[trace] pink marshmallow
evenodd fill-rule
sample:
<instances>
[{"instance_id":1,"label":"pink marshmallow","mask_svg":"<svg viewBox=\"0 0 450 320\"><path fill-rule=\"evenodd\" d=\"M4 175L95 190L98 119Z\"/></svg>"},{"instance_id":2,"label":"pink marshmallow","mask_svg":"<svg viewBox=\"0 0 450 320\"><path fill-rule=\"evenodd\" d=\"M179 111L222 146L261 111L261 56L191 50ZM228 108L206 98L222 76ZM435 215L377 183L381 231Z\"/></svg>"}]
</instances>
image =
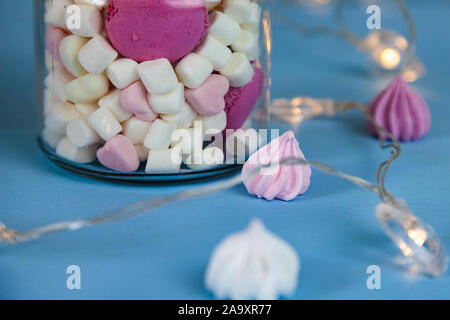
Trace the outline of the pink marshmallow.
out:
<instances>
[{"instance_id":1,"label":"pink marshmallow","mask_svg":"<svg viewBox=\"0 0 450 320\"><path fill-rule=\"evenodd\" d=\"M97 151L97 157L101 164L110 169L121 172L132 172L136 171L139 167L140 163L136 150L133 144L129 138L123 135L118 134L113 138L107 141L105 145Z\"/></svg>"},{"instance_id":2,"label":"pink marshmallow","mask_svg":"<svg viewBox=\"0 0 450 320\"><path fill-rule=\"evenodd\" d=\"M225 102L224 98L230 88L228 79L221 75L213 74L208 77L200 87L196 89L186 89L185 94L186 98L190 106L199 114L205 116L212 116L218 114L225 109Z\"/></svg>"},{"instance_id":3,"label":"pink marshmallow","mask_svg":"<svg viewBox=\"0 0 450 320\"><path fill-rule=\"evenodd\" d=\"M158 114L153 111L150 106L148 102L146 89L141 81L136 81L121 91L120 101L123 108L127 111L136 115L141 120L150 122L154 120L158 117Z\"/></svg>"},{"instance_id":4,"label":"pink marshmallow","mask_svg":"<svg viewBox=\"0 0 450 320\"><path fill-rule=\"evenodd\" d=\"M67 33L63 30L59 28L55 27L48 27L45 37L46 48L49 54L53 56L57 61L62 63L62 62L59 51L59 47L61 42L67 35Z\"/></svg>"}]
</instances>

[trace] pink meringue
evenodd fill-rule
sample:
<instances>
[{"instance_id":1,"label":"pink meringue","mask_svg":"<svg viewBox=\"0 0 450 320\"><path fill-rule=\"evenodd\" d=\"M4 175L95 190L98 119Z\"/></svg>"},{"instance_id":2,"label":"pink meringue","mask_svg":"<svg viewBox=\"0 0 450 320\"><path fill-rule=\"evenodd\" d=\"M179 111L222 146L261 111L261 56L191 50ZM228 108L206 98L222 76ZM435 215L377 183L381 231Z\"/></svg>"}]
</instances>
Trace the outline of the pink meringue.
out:
<instances>
[{"instance_id":1,"label":"pink meringue","mask_svg":"<svg viewBox=\"0 0 450 320\"><path fill-rule=\"evenodd\" d=\"M398 139L402 141L409 141L416 140L427 134L430 129L431 123L431 117L429 109L425 101L419 94L412 90L401 76L399 76L369 104L369 111L379 125L387 130ZM376 134L374 126L369 123L368 125L369 129L372 133ZM389 139L383 132L383 139Z\"/></svg>"},{"instance_id":2,"label":"pink meringue","mask_svg":"<svg viewBox=\"0 0 450 320\"><path fill-rule=\"evenodd\" d=\"M308 165L275 165L262 170L255 176L248 178L244 178L244 184L250 194L269 200L278 199L288 201L295 199L299 195L304 194L310 186L311 167ZM298 142L293 131L288 131L267 145L263 147L252 155L245 164L242 171L244 177L251 173L256 167L266 165L270 163L276 164L284 159L291 158L298 158L305 159Z\"/></svg>"}]
</instances>

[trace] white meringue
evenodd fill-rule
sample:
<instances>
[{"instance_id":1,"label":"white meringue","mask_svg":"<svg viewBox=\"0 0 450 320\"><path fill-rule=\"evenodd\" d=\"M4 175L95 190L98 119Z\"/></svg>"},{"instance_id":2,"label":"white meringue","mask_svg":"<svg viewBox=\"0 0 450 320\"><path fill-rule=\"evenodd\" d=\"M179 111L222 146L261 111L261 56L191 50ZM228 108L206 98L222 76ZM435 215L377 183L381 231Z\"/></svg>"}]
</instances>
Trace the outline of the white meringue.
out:
<instances>
[{"instance_id":1,"label":"white meringue","mask_svg":"<svg viewBox=\"0 0 450 320\"><path fill-rule=\"evenodd\" d=\"M206 272L205 281L206 287L214 293L219 299L230 298L234 300L248 299L269 300L278 299L281 295L285 296L293 294L297 286L298 276L300 269L300 260L296 252L289 244L266 229L260 220L254 219L246 230L229 235L216 247L212 255Z\"/></svg>"}]
</instances>

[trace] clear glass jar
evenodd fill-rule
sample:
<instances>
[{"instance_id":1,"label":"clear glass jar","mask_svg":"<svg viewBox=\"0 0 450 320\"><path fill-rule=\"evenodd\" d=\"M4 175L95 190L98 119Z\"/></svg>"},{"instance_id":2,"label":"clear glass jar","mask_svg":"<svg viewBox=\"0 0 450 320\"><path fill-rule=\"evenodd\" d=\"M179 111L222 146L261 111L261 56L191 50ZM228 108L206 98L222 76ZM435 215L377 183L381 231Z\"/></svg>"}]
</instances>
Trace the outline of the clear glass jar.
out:
<instances>
[{"instance_id":1,"label":"clear glass jar","mask_svg":"<svg viewBox=\"0 0 450 320\"><path fill-rule=\"evenodd\" d=\"M239 150L239 141L244 141L244 151L251 152L245 142L255 130L267 128L267 102L270 97L270 14L271 0L108 0L35 0L36 56L38 103L41 117L40 121L39 144L44 153L58 165L78 173L103 178L139 181L161 181L205 178L239 169L247 154Z\"/></svg>"}]
</instances>

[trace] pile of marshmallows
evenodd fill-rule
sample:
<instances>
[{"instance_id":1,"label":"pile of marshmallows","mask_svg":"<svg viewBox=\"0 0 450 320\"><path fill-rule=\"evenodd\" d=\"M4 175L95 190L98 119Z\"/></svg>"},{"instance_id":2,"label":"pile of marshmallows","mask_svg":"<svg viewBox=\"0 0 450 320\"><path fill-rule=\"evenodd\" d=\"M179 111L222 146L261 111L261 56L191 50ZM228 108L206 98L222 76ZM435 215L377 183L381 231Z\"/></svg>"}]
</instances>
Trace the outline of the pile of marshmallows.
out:
<instances>
[{"instance_id":1,"label":"pile of marshmallows","mask_svg":"<svg viewBox=\"0 0 450 320\"><path fill-rule=\"evenodd\" d=\"M50 71L45 80L46 87L44 101L45 126L42 137L60 156L79 163L90 163L98 159L101 164L115 171L130 172L138 170L141 162L147 161L146 173L179 172L183 160L189 168L198 169L224 162L223 149L211 146L203 149L203 141L208 131L213 135L221 132L226 128L227 120L224 98L230 88L244 87L253 79L254 71L251 61L257 60L259 53L258 38L261 10L258 4L243 0L203 0L209 12L210 25L202 42L175 64L164 58L139 63L121 56L110 43L105 29L104 12L107 0L60 0L47 2L46 23L47 66ZM202 157L206 153L215 159L201 166L192 159ZM75 28L69 24L72 13L80 13L80 24ZM201 127L200 143L193 138L194 126ZM186 132L192 133L192 139L184 139Z\"/></svg>"}]
</instances>

